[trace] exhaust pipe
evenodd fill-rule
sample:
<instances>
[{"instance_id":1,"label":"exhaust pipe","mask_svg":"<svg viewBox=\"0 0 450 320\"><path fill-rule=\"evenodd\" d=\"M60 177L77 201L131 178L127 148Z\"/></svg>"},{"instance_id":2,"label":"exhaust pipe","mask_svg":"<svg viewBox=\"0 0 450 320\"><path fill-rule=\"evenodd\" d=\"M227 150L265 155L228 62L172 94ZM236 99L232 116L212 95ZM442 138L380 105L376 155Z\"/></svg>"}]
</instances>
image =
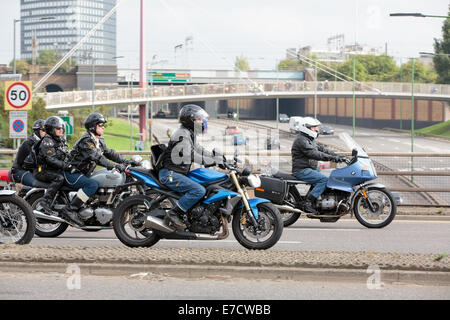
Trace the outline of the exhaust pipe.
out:
<instances>
[{"instance_id":1,"label":"exhaust pipe","mask_svg":"<svg viewBox=\"0 0 450 320\"><path fill-rule=\"evenodd\" d=\"M275 205L276 208L281 212L289 212L300 213L300 214L304 213L304 212L298 209L290 207L291 206L283 205Z\"/></svg>"},{"instance_id":2,"label":"exhaust pipe","mask_svg":"<svg viewBox=\"0 0 450 320\"><path fill-rule=\"evenodd\" d=\"M62 223L66 223L70 225L72 225L73 224L59 217L55 216L48 215L36 210L33 210L34 215L35 213L36 218L58 222Z\"/></svg>"},{"instance_id":3,"label":"exhaust pipe","mask_svg":"<svg viewBox=\"0 0 450 320\"><path fill-rule=\"evenodd\" d=\"M147 216L146 220L144 224L145 228L150 228L159 230L167 233L171 233L175 231L175 229L170 228L164 221L163 219L158 218L151 216Z\"/></svg>"}]
</instances>

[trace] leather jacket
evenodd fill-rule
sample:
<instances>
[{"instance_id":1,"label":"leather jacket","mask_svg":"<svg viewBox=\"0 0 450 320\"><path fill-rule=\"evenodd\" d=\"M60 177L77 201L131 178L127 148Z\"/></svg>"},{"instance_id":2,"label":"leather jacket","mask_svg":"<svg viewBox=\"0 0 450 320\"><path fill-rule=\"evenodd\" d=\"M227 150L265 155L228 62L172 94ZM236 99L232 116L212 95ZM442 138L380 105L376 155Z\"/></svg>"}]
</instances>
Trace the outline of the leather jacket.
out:
<instances>
[{"instance_id":1,"label":"leather jacket","mask_svg":"<svg viewBox=\"0 0 450 320\"><path fill-rule=\"evenodd\" d=\"M161 156L160 164L157 170L164 168L179 173L187 175L193 162L205 165L214 165L216 162L211 152L207 151L195 141L196 139L193 131L192 131L182 125L170 136L170 140L167 148Z\"/></svg>"},{"instance_id":2,"label":"leather jacket","mask_svg":"<svg viewBox=\"0 0 450 320\"><path fill-rule=\"evenodd\" d=\"M112 149L107 148L104 138L100 136L97 141L90 132L85 132L76 143L70 153L71 164L81 173L87 176L91 175L98 164L110 170L114 168L114 163L110 162L109 159L117 163L124 163L128 161Z\"/></svg>"},{"instance_id":3,"label":"leather jacket","mask_svg":"<svg viewBox=\"0 0 450 320\"><path fill-rule=\"evenodd\" d=\"M318 161L329 161L334 159L339 156L330 150L327 149L322 145L316 142L316 140L302 133L299 133L294 141L291 149L292 157L292 173L306 168L310 168L316 170L318 167Z\"/></svg>"},{"instance_id":4,"label":"leather jacket","mask_svg":"<svg viewBox=\"0 0 450 320\"><path fill-rule=\"evenodd\" d=\"M68 168L70 164L67 160L68 160L68 152L67 147L63 138L54 138L47 134L43 139L39 147L38 158L38 173L42 170L54 170L52 171L64 170Z\"/></svg>"},{"instance_id":5,"label":"leather jacket","mask_svg":"<svg viewBox=\"0 0 450 320\"><path fill-rule=\"evenodd\" d=\"M14 169L19 170L25 170L23 167L23 163L25 159L31 152L33 145L41 140L39 136L34 133L33 133L23 142L19 148L13 164L12 168L14 172Z\"/></svg>"}]
</instances>

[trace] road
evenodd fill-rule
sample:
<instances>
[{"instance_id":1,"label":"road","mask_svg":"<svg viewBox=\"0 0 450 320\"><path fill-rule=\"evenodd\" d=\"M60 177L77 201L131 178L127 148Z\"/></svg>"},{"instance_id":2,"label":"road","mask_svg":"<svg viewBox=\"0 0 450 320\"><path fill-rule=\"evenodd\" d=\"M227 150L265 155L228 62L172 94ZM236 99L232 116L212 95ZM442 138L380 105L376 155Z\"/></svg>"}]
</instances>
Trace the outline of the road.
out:
<instances>
[{"instance_id":1,"label":"road","mask_svg":"<svg viewBox=\"0 0 450 320\"><path fill-rule=\"evenodd\" d=\"M335 223L321 223L317 221L301 219L291 226L284 229L281 239L271 250L308 251L362 251L412 253L430 253L441 254L450 252L450 221L412 221L394 220L388 227L381 229L368 229L361 225L355 220L341 220ZM72 245L76 246L117 247L123 246L115 236L113 230L104 230L96 232L88 232L70 228L58 238L46 238L34 237L31 244L40 245L56 245L61 246ZM230 229L230 236L226 239L220 241L162 240L155 245L155 247L168 248L208 248L243 249L234 238Z\"/></svg>"},{"instance_id":2,"label":"road","mask_svg":"<svg viewBox=\"0 0 450 320\"><path fill-rule=\"evenodd\" d=\"M231 312L229 308L224 311L223 306L238 303L230 300L263 300L256 303L270 306L272 319L285 315L287 310L277 308L277 300L402 300L424 300L428 299L445 300L450 299L450 286L431 286L396 283L384 283L381 273L381 283L375 287L366 281L356 282L339 282L276 280L269 280L263 279L253 280L227 277L189 278L177 278L154 274L148 274L110 277L102 276L83 275L83 270L80 270L80 277L76 281L70 273L8 273L0 272L0 300L79 300L116 300L120 299L147 300L158 300L158 305L146 304L146 308L152 307L165 308L164 315L174 318L180 307L185 305L210 306L209 300L221 300L209 318L215 319L232 317L228 314L224 316L223 312ZM159 300L175 300L168 306ZM243 301L238 304L256 304L250 301ZM208 318L198 316L197 319ZM298 302L294 302L295 306L298 307Z\"/></svg>"}]
</instances>

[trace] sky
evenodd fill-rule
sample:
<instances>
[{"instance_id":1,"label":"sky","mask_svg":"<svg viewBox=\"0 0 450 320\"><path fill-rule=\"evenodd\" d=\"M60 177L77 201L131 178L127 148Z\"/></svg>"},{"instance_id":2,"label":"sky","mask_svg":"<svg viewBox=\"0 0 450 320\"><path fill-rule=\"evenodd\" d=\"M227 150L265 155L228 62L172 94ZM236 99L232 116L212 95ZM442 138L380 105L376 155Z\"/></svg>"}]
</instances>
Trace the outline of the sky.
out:
<instances>
[{"instance_id":1,"label":"sky","mask_svg":"<svg viewBox=\"0 0 450 320\"><path fill-rule=\"evenodd\" d=\"M436 18L390 17L388 13L401 12L417 12L430 15L448 15L449 0L314 0L146 0L145 4L146 28L145 26L146 61L150 62L155 54L154 68L233 69L235 58L242 55L247 58L251 69L273 70L278 62L286 57L286 48L297 48L305 46L321 49L327 49L327 39L338 34L345 34L345 44L358 43L384 51L386 44L388 54L397 58L419 57L419 52L433 52L434 38L442 39L442 27L444 19ZM118 60L119 68L137 68L139 64L139 20L140 0L117 0L120 4L117 13L117 56L124 56ZM0 64L10 63L13 56L13 18L20 18L20 0L0 0L0 25L2 44L0 48ZM186 38L191 38L188 47L175 51L176 45L185 44ZM16 42L19 43L19 31Z\"/></svg>"}]
</instances>

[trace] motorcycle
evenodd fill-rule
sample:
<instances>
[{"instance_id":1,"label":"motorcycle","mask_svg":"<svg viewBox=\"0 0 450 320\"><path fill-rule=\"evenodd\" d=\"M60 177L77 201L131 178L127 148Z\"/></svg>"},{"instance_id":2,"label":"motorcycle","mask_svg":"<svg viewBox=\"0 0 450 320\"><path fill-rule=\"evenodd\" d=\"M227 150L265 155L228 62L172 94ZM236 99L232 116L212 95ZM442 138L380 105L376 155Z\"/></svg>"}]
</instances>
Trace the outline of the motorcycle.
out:
<instances>
[{"instance_id":1,"label":"motorcycle","mask_svg":"<svg viewBox=\"0 0 450 320\"><path fill-rule=\"evenodd\" d=\"M28 203L16 194L16 191L10 190L11 184L11 180L9 177L9 172L6 170L0 170L0 180L1 180L7 183L6 187L0 187L0 244L26 244L30 243L34 235L36 220L31 208Z\"/></svg>"},{"instance_id":2,"label":"motorcycle","mask_svg":"<svg viewBox=\"0 0 450 320\"><path fill-rule=\"evenodd\" d=\"M166 212L175 206L177 201L183 195L168 188L159 181L156 170L132 169L127 173L141 180L148 188L145 195L134 195L125 199L115 210L113 218L113 226L115 234L122 243L130 247L150 247L157 243L161 238L185 240L221 240L229 237L228 223L232 221L232 231L237 241L247 249L268 249L277 243L281 236L283 228L283 222L279 211L269 200L256 198L250 199L244 186L255 187L259 186L259 178L251 173L251 168L238 169L237 151L234 157L234 162L225 162L224 166L229 174L206 168L198 168L188 172L188 177L202 184L206 190L205 196L190 210L190 214L182 217L183 221L187 227L185 230L177 230L167 224L164 219ZM158 157L162 152L161 145L152 146L152 164L155 169ZM215 157L220 153L214 151Z\"/></svg>"},{"instance_id":3,"label":"motorcycle","mask_svg":"<svg viewBox=\"0 0 450 320\"><path fill-rule=\"evenodd\" d=\"M79 216L85 225L81 227L70 222L61 217L60 212L65 206L69 204L76 195L77 191L65 186L58 191L51 205L54 215L49 215L42 212L41 201L48 184L40 181L37 182L37 187L31 188L23 187L29 191L24 195L24 199L31 205L34 214L37 220L35 233L41 237L57 237L63 233L70 226L87 231L99 231L105 229L111 229L112 218L114 210L120 202L132 194L137 193L144 193L145 189L141 182L126 175L114 169L108 170L105 168L94 172L90 177L98 183L99 187L96 192L81 208L78 213ZM146 160L142 161L142 157L138 156L133 156L133 160L144 167L150 167L150 163Z\"/></svg>"},{"instance_id":4,"label":"motorcycle","mask_svg":"<svg viewBox=\"0 0 450 320\"><path fill-rule=\"evenodd\" d=\"M390 224L396 215L397 205L390 191L383 185L379 183L367 183L377 178L375 167L366 153L348 134L344 133L339 136L352 150L352 158L345 167L335 169L330 172L326 190L316 202L316 208L319 214L307 214L307 218L318 219L322 222L336 222L343 216L352 212L361 224L369 228L382 228ZM293 175L276 170L270 175L261 176L261 187L255 189L255 196L271 200L282 214L284 227L294 224L304 212L303 205L311 185L298 179Z\"/></svg>"}]
</instances>

